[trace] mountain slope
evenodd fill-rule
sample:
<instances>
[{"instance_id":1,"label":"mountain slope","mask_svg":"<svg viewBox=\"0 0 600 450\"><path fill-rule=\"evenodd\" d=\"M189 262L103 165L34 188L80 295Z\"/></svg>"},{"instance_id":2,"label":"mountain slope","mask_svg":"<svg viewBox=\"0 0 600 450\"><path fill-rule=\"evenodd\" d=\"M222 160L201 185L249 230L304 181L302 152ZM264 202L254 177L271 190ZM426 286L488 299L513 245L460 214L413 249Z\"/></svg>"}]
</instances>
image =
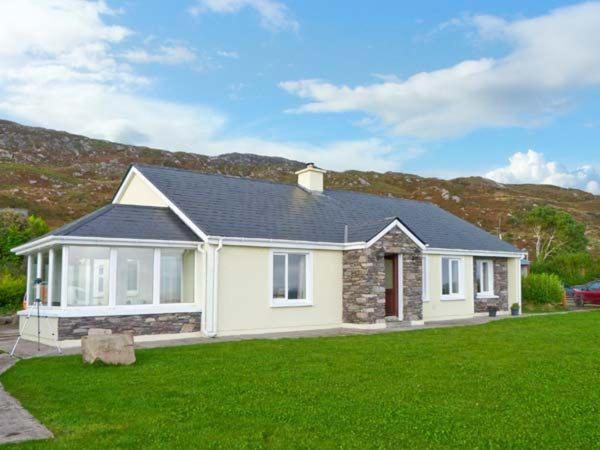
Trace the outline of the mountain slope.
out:
<instances>
[{"instance_id":1,"label":"mountain slope","mask_svg":"<svg viewBox=\"0 0 600 450\"><path fill-rule=\"evenodd\" d=\"M208 172L294 183L295 179L294 171L304 167L304 163L280 158L234 153L211 157L194 153L175 152L108 142L62 132L20 125L13 122L0 120L0 207L14 207L25 208L43 217L53 226L72 220L109 202L117 188L129 164L136 162L186 168ZM360 191L430 201L510 241L519 247L526 247L531 241L530 231L519 223L518 216L535 205L548 204L567 211L586 223L593 251L600 252L600 197L583 191L546 185L518 185L502 184L480 177L471 177L446 180L393 172L384 173L349 171L328 173L326 183L329 188Z\"/></svg>"}]
</instances>

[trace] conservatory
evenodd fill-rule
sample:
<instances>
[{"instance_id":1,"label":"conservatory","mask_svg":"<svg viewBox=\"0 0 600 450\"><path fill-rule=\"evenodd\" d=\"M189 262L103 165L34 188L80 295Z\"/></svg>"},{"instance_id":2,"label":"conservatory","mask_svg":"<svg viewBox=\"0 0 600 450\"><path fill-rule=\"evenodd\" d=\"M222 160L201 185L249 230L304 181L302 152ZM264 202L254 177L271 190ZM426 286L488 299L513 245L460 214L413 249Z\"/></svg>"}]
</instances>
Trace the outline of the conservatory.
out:
<instances>
[{"instance_id":1,"label":"conservatory","mask_svg":"<svg viewBox=\"0 0 600 450\"><path fill-rule=\"evenodd\" d=\"M19 313L21 328L26 324L31 330L21 330L24 337L38 329L30 325L37 320L38 299L40 316L47 318L41 331L43 341L77 340L92 328L109 328L115 332L131 332L137 335L187 333L199 331L202 294L202 271L205 255L201 243L173 213L165 208L116 205L110 205L91 215L56 230L50 234L15 249L17 253L26 256L27 276L26 309ZM127 236L133 233L138 237Z\"/></svg>"}]
</instances>

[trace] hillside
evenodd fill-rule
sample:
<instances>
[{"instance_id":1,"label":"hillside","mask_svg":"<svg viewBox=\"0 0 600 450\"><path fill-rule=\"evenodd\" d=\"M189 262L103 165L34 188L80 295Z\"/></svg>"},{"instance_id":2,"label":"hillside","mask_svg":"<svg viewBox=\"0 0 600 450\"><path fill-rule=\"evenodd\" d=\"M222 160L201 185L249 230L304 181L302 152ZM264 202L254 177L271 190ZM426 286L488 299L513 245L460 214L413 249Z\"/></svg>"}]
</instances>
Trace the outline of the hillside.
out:
<instances>
[{"instance_id":1,"label":"hillside","mask_svg":"<svg viewBox=\"0 0 600 450\"><path fill-rule=\"evenodd\" d=\"M72 220L105 204L110 201L129 164L133 162L179 167L217 173L292 183L296 181L293 172L304 166L302 162L256 155L231 153L213 157L191 153L167 151L108 142L62 132L25 126L0 119L0 208L11 207L26 208L32 213L43 216L53 227ZM527 246L531 238L528 230L519 224L518 216L535 205L548 204L567 211L587 225L593 251L600 252L600 197L578 190L545 185L520 185L502 184L480 177L459 178L447 180L393 172L384 173L348 171L344 172L329 172L326 181L328 188L351 190L430 201L495 234L500 232L504 238L521 248Z\"/></svg>"}]
</instances>

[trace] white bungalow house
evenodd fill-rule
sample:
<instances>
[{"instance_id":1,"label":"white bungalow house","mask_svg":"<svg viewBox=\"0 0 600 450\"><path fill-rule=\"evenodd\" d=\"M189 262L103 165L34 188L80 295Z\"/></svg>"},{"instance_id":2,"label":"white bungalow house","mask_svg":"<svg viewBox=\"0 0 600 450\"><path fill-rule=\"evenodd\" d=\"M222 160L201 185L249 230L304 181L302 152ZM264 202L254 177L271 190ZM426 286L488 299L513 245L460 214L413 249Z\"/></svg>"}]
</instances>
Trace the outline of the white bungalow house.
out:
<instances>
[{"instance_id":1,"label":"white bungalow house","mask_svg":"<svg viewBox=\"0 0 600 450\"><path fill-rule=\"evenodd\" d=\"M419 324L429 321L468 318L485 313L491 304L506 314L511 304L520 302L520 250L430 203L323 188L325 171L310 165L298 172L297 186L171 168L131 165L110 205L12 250L27 257L28 299L29 308L40 297L42 342L74 344L92 327L134 333L137 340L207 335L215 336L342 327L381 328L391 320ZM37 339L35 317L26 322L27 310L19 312L24 338Z\"/></svg>"}]
</instances>

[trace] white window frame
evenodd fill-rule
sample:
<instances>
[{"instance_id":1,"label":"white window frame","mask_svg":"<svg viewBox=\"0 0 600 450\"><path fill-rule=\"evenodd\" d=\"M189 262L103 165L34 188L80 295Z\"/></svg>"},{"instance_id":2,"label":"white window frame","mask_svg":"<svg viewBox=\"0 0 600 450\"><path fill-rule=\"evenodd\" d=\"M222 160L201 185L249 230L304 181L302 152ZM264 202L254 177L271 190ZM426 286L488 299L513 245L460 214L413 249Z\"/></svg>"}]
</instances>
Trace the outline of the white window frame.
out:
<instances>
[{"instance_id":1,"label":"white window frame","mask_svg":"<svg viewBox=\"0 0 600 450\"><path fill-rule=\"evenodd\" d=\"M428 266L429 262L429 258L427 255L423 255L422 260L422 302L429 302L429 294L430 290L429 283L429 268Z\"/></svg>"},{"instance_id":2,"label":"white window frame","mask_svg":"<svg viewBox=\"0 0 600 450\"><path fill-rule=\"evenodd\" d=\"M488 283L489 291L477 291L476 294L477 298L498 298L494 293L494 267L493 260L487 259L481 259L476 261L476 270L475 285L475 289L477 289L477 272L483 275L483 264L488 264ZM483 283L480 284L483 286Z\"/></svg>"},{"instance_id":3,"label":"white window frame","mask_svg":"<svg viewBox=\"0 0 600 450\"><path fill-rule=\"evenodd\" d=\"M312 256L312 252L308 251L294 250L281 250L271 250L269 257L269 292L270 306L275 308L278 307L290 307L311 306L313 305L312 290L313 283ZM306 273L305 277L306 281L306 299L288 300L288 256L291 254L296 254L305 255L306 259ZM276 255L284 255L286 263L285 268L285 298L273 298L273 277L274 273L273 266L273 260Z\"/></svg>"},{"instance_id":4,"label":"white window frame","mask_svg":"<svg viewBox=\"0 0 600 450\"><path fill-rule=\"evenodd\" d=\"M465 300L464 291L464 262L463 258L450 256L442 256L440 259L441 263L440 270L440 277L441 285L440 283L441 300ZM443 266L445 261L448 261L449 267L448 269L450 293L448 294L443 294ZM458 261L458 292L454 293L452 291L452 261Z\"/></svg>"},{"instance_id":5,"label":"white window frame","mask_svg":"<svg viewBox=\"0 0 600 450\"><path fill-rule=\"evenodd\" d=\"M108 282L108 304L104 305L68 305L68 296L69 254L71 248L80 246L62 245L61 250L62 254L60 280L61 285L60 300L60 306L55 307L43 305L43 309L47 311L53 308L58 315L55 317L69 317L80 313L84 316L111 314L155 313L175 311L195 311L200 309L196 299L197 269L197 260L194 258L194 264L192 290L190 300L177 303L160 303L160 269L161 247L153 247L153 295L151 304L121 305L116 305L117 289L117 252L121 247L140 248L149 248L142 246L132 245L118 246L81 245L81 247L100 247L109 249L109 259L99 259L87 267L86 285L90 288L93 297L100 297L106 294L99 290L99 278L92 276L101 264L104 268L103 276ZM36 289L33 285L33 280L37 275L34 271L33 265L40 257L40 252L27 254L28 295L28 308L34 304L30 297L34 298ZM133 258L128 257L126 261L136 261L138 273L138 291L140 280L140 261ZM176 249L187 250L197 252L196 248L188 247L170 247L166 245L165 250ZM185 270L182 266L181 292L183 296L185 282L184 277ZM132 294L133 291L126 289L126 294ZM54 260L54 269L58 261Z\"/></svg>"},{"instance_id":6,"label":"white window frame","mask_svg":"<svg viewBox=\"0 0 600 450\"><path fill-rule=\"evenodd\" d=\"M90 281L94 282L93 283L93 298L99 298L105 296L104 287L104 281L110 276L106 269L109 265L109 260L99 259L94 259L93 262L93 273ZM103 272L101 276L99 274L99 270L101 267ZM99 283L101 279L102 283Z\"/></svg>"},{"instance_id":7,"label":"white window frame","mask_svg":"<svg viewBox=\"0 0 600 450\"><path fill-rule=\"evenodd\" d=\"M127 296L134 296L138 295L139 291L140 266L140 262L138 259L134 259L128 258L126 261L127 277L126 281L129 285L129 264L134 262L136 269L136 285L135 289L128 289L129 286L127 286L126 293Z\"/></svg>"}]
</instances>

